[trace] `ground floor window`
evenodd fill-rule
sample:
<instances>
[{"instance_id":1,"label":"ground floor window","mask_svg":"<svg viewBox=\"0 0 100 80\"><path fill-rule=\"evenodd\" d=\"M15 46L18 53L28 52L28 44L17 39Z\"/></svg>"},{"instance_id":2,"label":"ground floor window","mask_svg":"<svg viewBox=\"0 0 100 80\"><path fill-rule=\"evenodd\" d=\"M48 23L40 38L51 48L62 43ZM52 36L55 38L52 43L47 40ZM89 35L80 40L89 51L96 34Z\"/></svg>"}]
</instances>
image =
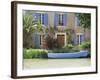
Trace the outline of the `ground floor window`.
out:
<instances>
[{"instance_id":1,"label":"ground floor window","mask_svg":"<svg viewBox=\"0 0 100 80\"><path fill-rule=\"evenodd\" d=\"M78 33L76 36L78 46L79 44L80 46L82 42L82 38L83 34L82 33Z\"/></svg>"},{"instance_id":2,"label":"ground floor window","mask_svg":"<svg viewBox=\"0 0 100 80\"><path fill-rule=\"evenodd\" d=\"M42 36L40 34L40 46L41 44L41 38Z\"/></svg>"}]
</instances>

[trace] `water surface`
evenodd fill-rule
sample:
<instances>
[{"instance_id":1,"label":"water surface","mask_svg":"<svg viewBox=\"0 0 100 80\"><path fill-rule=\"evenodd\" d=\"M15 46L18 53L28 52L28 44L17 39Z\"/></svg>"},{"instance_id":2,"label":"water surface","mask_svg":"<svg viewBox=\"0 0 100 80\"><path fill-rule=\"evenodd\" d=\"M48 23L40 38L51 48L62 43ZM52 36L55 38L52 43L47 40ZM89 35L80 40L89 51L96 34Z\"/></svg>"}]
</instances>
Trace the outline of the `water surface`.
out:
<instances>
[{"instance_id":1,"label":"water surface","mask_svg":"<svg viewBox=\"0 0 100 80\"><path fill-rule=\"evenodd\" d=\"M60 68L73 67L80 67L91 66L91 62L90 58L81 58L79 59L24 59L24 61L23 65L24 69L38 69L43 68L41 69L46 68Z\"/></svg>"}]
</instances>

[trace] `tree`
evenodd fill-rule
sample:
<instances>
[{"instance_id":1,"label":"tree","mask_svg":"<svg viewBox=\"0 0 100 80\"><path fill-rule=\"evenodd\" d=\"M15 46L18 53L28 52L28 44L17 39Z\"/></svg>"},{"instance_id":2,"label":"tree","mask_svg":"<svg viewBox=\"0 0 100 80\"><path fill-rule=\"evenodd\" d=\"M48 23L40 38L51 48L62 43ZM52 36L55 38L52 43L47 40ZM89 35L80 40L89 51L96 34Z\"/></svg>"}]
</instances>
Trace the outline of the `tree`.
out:
<instances>
[{"instance_id":1,"label":"tree","mask_svg":"<svg viewBox=\"0 0 100 80\"><path fill-rule=\"evenodd\" d=\"M90 29L91 25L91 15L88 13L79 13L75 15L79 18L80 26L84 28L84 33L86 29Z\"/></svg>"},{"instance_id":2,"label":"tree","mask_svg":"<svg viewBox=\"0 0 100 80\"><path fill-rule=\"evenodd\" d=\"M53 38L54 38L54 36L56 32L56 31L55 27L50 27L46 28L46 30L47 33L49 34L47 35Z\"/></svg>"},{"instance_id":3,"label":"tree","mask_svg":"<svg viewBox=\"0 0 100 80\"><path fill-rule=\"evenodd\" d=\"M46 29L47 35L47 37L46 37L48 48L51 49L58 48L57 41L56 37L55 39L55 34L57 30L55 27L49 27Z\"/></svg>"},{"instance_id":4,"label":"tree","mask_svg":"<svg viewBox=\"0 0 100 80\"><path fill-rule=\"evenodd\" d=\"M34 25L34 21L32 15L28 13L24 13L23 16L23 47L26 48L30 48L34 47L34 43L32 43L33 41L33 34L32 36L33 31L36 31L31 27Z\"/></svg>"},{"instance_id":5,"label":"tree","mask_svg":"<svg viewBox=\"0 0 100 80\"><path fill-rule=\"evenodd\" d=\"M33 48L34 46L34 40L33 42L34 34L37 34L35 33L40 32L44 33L45 32L45 28L40 24L40 20L38 20L38 22L35 21L33 16L34 14L34 12L32 11L27 11L23 13L23 44L24 48Z\"/></svg>"}]
</instances>

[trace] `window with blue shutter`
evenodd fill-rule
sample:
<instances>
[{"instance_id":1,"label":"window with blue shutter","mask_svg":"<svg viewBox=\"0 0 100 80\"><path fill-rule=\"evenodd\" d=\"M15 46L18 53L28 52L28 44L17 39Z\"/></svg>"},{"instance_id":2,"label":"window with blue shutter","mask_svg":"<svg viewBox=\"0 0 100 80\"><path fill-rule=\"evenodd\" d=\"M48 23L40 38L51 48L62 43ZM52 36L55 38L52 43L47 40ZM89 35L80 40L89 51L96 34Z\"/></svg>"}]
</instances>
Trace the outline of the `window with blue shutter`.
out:
<instances>
[{"instance_id":1,"label":"window with blue shutter","mask_svg":"<svg viewBox=\"0 0 100 80\"><path fill-rule=\"evenodd\" d=\"M67 14L55 14L54 19L54 25L56 26L61 25L62 26L66 26L67 24Z\"/></svg>"},{"instance_id":2,"label":"window with blue shutter","mask_svg":"<svg viewBox=\"0 0 100 80\"><path fill-rule=\"evenodd\" d=\"M58 26L59 22L59 15L57 14L55 14L54 19L54 25L57 26Z\"/></svg>"},{"instance_id":3,"label":"window with blue shutter","mask_svg":"<svg viewBox=\"0 0 100 80\"><path fill-rule=\"evenodd\" d=\"M38 21L42 24L46 26L48 26L48 14L44 13L45 14L41 13L35 13L35 17L34 17L36 22L38 22Z\"/></svg>"},{"instance_id":4,"label":"window with blue shutter","mask_svg":"<svg viewBox=\"0 0 100 80\"><path fill-rule=\"evenodd\" d=\"M66 26L67 24L67 14L63 14L63 25Z\"/></svg>"},{"instance_id":5,"label":"window with blue shutter","mask_svg":"<svg viewBox=\"0 0 100 80\"><path fill-rule=\"evenodd\" d=\"M59 22L59 25L63 25L63 14L59 14L59 20L58 18Z\"/></svg>"},{"instance_id":6,"label":"window with blue shutter","mask_svg":"<svg viewBox=\"0 0 100 80\"><path fill-rule=\"evenodd\" d=\"M74 35L74 44L78 44L78 45L82 44L85 40L85 34L80 34L76 35L76 39Z\"/></svg>"}]
</instances>

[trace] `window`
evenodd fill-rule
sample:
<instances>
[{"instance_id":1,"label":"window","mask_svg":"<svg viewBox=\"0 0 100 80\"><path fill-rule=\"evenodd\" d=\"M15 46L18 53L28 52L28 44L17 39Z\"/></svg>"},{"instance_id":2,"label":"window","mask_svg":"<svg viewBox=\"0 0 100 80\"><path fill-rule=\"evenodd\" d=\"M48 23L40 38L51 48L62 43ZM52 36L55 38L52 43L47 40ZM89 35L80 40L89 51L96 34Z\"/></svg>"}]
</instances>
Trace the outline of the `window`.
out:
<instances>
[{"instance_id":1,"label":"window","mask_svg":"<svg viewBox=\"0 0 100 80\"><path fill-rule=\"evenodd\" d=\"M63 25L64 24L63 21L63 14L59 14L59 25Z\"/></svg>"},{"instance_id":2,"label":"window","mask_svg":"<svg viewBox=\"0 0 100 80\"><path fill-rule=\"evenodd\" d=\"M82 42L82 34L77 34L77 44L79 44L79 46Z\"/></svg>"},{"instance_id":3,"label":"window","mask_svg":"<svg viewBox=\"0 0 100 80\"><path fill-rule=\"evenodd\" d=\"M40 46L41 44L41 43L42 39L41 41L42 35L40 35Z\"/></svg>"},{"instance_id":4,"label":"window","mask_svg":"<svg viewBox=\"0 0 100 80\"><path fill-rule=\"evenodd\" d=\"M54 25L57 26L66 26L67 24L67 13L61 13L63 14L59 13L60 14L56 13L54 17Z\"/></svg>"},{"instance_id":5,"label":"window","mask_svg":"<svg viewBox=\"0 0 100 80\"><path fill-rule=\"evenodd\" d=\"M44 24L44 14L40 14L39 16L39 20L40 24Z\"/></svg>"},{"instance_id":6,"label":"window","mask_svg":"<svg viewBox=\"0 0 100 80\"><path fill-rule=\"evenodd\" d=\"M44 24L45 19L44 18L44 14L42 14L42 24Z\"/></svg>"}]
</instances>

